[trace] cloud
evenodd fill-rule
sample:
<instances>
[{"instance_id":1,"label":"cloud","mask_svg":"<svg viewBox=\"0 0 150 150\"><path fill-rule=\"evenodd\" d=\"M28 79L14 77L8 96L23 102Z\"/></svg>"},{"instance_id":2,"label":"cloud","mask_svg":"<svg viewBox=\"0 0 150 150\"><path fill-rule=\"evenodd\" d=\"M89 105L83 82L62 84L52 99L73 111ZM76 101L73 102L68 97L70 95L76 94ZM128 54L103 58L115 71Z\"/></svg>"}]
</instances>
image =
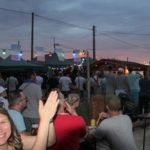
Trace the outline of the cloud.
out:
<instances>
[{"instance_id":1,"label":"cloud","mask_svg":"<svg viewBox=\"0 0 150 150\"><path fill-rule=\"evenodd\" d=\"M93 0L35 0L0 0L1 4L1 8L16 10L21 13L13 12L0 9L0 28L1 34L0 38L1 48L7 48L13 43L19 40L23 46L24 51L30 51L31 27L31 11L40 16L35 16L35 38L34 40L35 46L41 46L47 49L53 49L53 44L52 37L55 37L57 42L72 48L83 48L92 49L92 30L87 30L94 25L96 26L96 39L97 57L101 57L101 51L104 56L109 55L110 52L113 52L113 54L125 52L125 51L138 61L142 59L149 59L148 57L150 54L149 50L150 46L149 40L150 36L150 24L149 20L150 12L149 10L150 6L150 0ZM136 55L141 55L141 58ZM27 12L25 14L21 12ZM125 57L127 56L121 55Z\"/></svg>"}]
</instances>

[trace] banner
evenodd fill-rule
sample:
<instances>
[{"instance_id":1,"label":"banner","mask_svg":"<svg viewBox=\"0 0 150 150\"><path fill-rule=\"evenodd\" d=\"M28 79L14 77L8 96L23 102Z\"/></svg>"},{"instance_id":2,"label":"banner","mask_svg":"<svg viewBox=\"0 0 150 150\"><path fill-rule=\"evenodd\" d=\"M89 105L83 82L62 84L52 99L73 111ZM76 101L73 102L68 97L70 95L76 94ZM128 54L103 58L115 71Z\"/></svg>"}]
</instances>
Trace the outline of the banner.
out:
<instances>
[{"instance_id":1,"label":"banner","mask_svg":"<svg viewBox=\"0 0 150 150\"><path fill-rule=\"evenodd\" d=\"M64 50L59 48L55 48L55 51L57 55L59 60L62 61L64 61Z\"/></svg>"},{"instance_id":2,"label":"banner","mask_svg":"<svg viewBox=\"0 0 150 150\"><path fill-rule=\"evenodd\" d=\"M18 61L22 60L21 59L21 57L20 56L16 54L12 54L11 56L11 60Z\"/></svg>"},{"instance_id":3,"label":"banner","mask_svg":"<svg viewBox=\"0 0 150 150\"><path fill-rule=\"evenodd\" d=\"M80 50L73 50L72 56L73 55L74 62L80 62L81 61L80 54Z\"/></svg>"},{"instance_id":4,"label":"banner","mask_svg":"<svg viewBox=\"0 0 150 150\"><path fill-rule=\"evenodd\" d=\"M35 47L35 50L38 51L44 51L44 47Z\"/></svg>"},{"instance_id":5,"label":"banner","mask_svg":"<svg viewBox=\"0 0 150 150\"><path fill-rule=\"evenodd\" d=\"M21 49L21 45L17 44L11 44L11 50L18 51L22 50Z\"/></svg>"}]
</instances>

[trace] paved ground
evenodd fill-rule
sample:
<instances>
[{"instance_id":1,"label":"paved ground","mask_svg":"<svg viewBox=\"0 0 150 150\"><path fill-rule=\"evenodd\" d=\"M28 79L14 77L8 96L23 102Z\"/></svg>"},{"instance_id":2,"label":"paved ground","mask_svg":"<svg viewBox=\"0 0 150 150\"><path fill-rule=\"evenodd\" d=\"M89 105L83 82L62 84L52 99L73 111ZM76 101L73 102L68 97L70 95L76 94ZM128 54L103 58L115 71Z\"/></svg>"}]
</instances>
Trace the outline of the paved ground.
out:
<instances>
[{"instance_id":1,"label":"paved ground","mask_svg":"<svg viewBox=\"0 0 150 150\"><path fill-rule=\"evenodd\" d=\"M140 128L136 128L134 131L135 142L136 142L138 150L143 150L143 134L144 132L142 127L138 127ZM146 135L145 146L145 150L150 150L150 126L146 128Z\"/></svg>"}]
</instances>

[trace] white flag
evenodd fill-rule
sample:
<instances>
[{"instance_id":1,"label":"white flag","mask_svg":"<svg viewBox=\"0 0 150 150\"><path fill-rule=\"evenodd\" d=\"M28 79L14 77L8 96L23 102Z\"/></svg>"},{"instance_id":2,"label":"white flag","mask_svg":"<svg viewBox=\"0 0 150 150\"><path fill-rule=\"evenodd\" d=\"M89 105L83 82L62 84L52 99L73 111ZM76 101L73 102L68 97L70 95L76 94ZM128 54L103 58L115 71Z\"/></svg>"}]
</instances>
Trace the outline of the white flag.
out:
<instances>
[{"instance_id":1,"label":"white flag","mask_svg":"<svg viewBox=\"0 0 150 150\"><path fill-rule=\"evenodd\" d=\"M57 55L59 60L62 61L64 61L64 50L59 48L56 48L55 51Z\"/></svg>"}]
</instances>

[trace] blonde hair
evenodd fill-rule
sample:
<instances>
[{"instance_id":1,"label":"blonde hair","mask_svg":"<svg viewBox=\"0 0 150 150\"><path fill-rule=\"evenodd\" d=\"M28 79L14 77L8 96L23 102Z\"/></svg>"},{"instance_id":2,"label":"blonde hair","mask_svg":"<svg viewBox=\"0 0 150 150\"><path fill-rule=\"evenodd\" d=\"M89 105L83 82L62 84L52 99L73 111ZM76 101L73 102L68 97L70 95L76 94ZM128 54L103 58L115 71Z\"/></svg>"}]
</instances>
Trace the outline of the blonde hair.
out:
<instances>
[{"instance_id":1,"label":"blonde hair","mask_svg":"<svg viewBox=\"0 0 150 150\"><path fill-rule=\"evenodd\" d=\"M69 94L66 100L71 106L76 102L81 100L80 99L79 95L75 93L70 93L72 94Z\"/></svg>"}]
</instances>

